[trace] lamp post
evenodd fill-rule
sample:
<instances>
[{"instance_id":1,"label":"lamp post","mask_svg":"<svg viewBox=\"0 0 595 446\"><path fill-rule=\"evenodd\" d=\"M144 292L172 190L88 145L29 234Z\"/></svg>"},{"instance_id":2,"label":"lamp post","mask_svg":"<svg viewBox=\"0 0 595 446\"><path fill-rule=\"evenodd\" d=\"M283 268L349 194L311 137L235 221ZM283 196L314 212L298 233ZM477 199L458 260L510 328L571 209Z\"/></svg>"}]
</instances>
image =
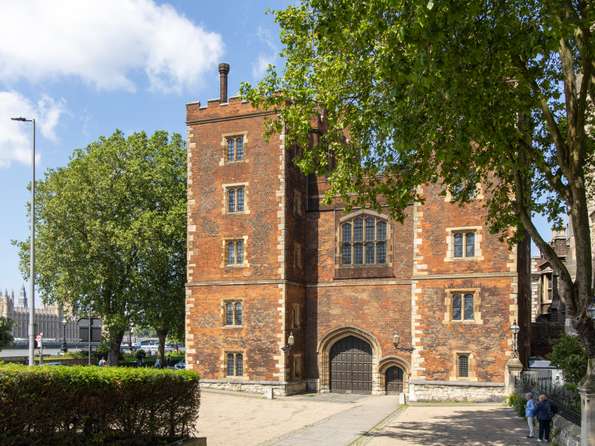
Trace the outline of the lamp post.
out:
<instances>
[{"instance_id":1,"label":"lamp post","mask_svg":"<svg viewBox=\"0 0 595 446\"><path fill-rule=\"evenodd\" d=\"M518 346L518 335L520 331L520 327L519 326L515 320L511 326L511 331L513 335L513 346L512 357L517 358L519 357Z\"/></svg>"},{"instance_id":2,"label":"lamp post","mask_svg":"<svg viewBox=\"0 0 595 446\"><path fill-rule=\"evenodd\" d=\"M63 353L66 353L68 351L66 339L66 329L67 321L66 317L63 317L61 323L62 321L63 331L63 338L62 349Z\"/></svg>"},{"instance_id":3,"label":"lamp post","mask_svg":"<svg viewBox=\"0 0 595 446\"><path fill-rule=\"evenodd\" d=\"M28 365L34 366L34 325L35 303L35 185L35 169L36 147L35 141L36 131L36 124L35 119L27 119L23 117L14 117L10 119L16 121L32 123L32 174L31 197L31 224L30 229L31 233L30 240L30 289L31 299L29 307L28 343L29 350Z\"/></svg>"}]
</instances>

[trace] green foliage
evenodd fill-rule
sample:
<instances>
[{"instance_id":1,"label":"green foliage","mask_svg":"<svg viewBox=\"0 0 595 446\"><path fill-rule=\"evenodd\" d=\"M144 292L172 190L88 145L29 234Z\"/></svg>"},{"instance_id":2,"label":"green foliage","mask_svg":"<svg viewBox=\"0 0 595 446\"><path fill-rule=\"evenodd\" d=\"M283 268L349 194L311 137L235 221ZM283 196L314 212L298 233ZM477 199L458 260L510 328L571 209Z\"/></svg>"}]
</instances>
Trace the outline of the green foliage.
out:
<instances>
[{"instance_id":1,"label":"green foliage","mask_svg":"<svg viewBox=\"0 0 595 446\"><path fill-rule=\"evenodd\" d=\"M199 406L199 378L195 372L152 369L135 369L112 367L30 367L14 365L0 365L0 443L4 446L54 444L85 445L142 445L167 444L171 441L189 436L195 432Z\"/></svg>"},{"instance_id":2,"label":"green foliage","mask_svg":"<svg viewBox=\"0 0 595 446\"><path fill-rule=\"evenodd\" d=\"M585 310L591 298L591 248L585 188L595 153L594 114L595 85L593 81L595 45L591 27L595 20L595 9L588 2L525 0L482 1L471 0L455 7L453 2L429 2L425 0L305 0L274 13L280 27L285 63L282 72L271 68L264 80L254 87L243 83L242 94L255 106L279 111L269 123L269 133L284 133L286 146L302 148L298 164L304 172L327 176L330 184L326 200L338 197L348 206L388 209L397 220L405 218L407 207L424 200L422 185L433 184L438 191L451 194L454 201L463 204L475 195L477 184L481 183L486 204L490 230L513 242L529 234L559 274L568 311L577 317L577 330L595 357L595 329ZM532 217L543 213L554 226L561 226L568 213L573 226L578 267L575 281L550 245L539 234Z\"/></svg>"},{"instance_id":3,"label":"green foliage","mask_svg":"<svg viewBox=\"0 0 595 446\"><path fill-rule=\"evenodd\" d=\"M525 417L525 407L527 402L523 395L519 395L518 393L513 393L507 397L506 403L510 407L514 408L516 412L519 417Z\"/></svg>"},{"instance_id":4,"label":"green foliage","mask_svg":"<svg viewBox=\"0 0 595 446\"><path fill-rule=\"evenodd\" d=\"M186 220L186 155L185 144L180 135L159 131L148 137L143 131L126 137L117 130L112 136L100 138L83 149L76 150L67 166L49 170L37 186L37 280L42 297L47 302L62 304L79 314L90 313L100 317L107 328L111 356L115 356L123 334L130 324L151 326L172 331L180 330L184 320L184 300ZM29 258L29 242L19 242L21 269L26 277Z\"/></svg>"},{"instance_id":5,"label":"green foliage","mask_svg":"<svg viewBox=\"0 0 595 446\"><path fill-rule=\"evenodd\" d=\"M0 350L10 345L13 341L12 331L13 321L9 319L4 317L0 317Z\"/></svg>"},{"instance_id":6,"label":"green foliage","mask_svg":"<svg viewBox=\"0 0 595 446\"><path fill-rule=\"evenodd\" d=\"M588 358L584 346L579 338L575 336L570 336L564 335L554 344L552 352L547 356L553 366L561 369L563 373L564 379L567 385L572 386L577 386L587 373Z\"/></svg>"}]
</instances>

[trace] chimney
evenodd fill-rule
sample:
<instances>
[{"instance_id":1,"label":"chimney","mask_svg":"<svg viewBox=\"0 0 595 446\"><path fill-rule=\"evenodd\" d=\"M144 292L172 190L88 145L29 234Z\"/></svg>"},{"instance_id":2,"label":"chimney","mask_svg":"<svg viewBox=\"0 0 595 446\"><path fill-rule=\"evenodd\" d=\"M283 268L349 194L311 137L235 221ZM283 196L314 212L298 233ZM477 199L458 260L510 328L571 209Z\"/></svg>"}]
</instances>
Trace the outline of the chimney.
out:
<instances>
[{"instance_id":1,"label":"chimney","mask_svg":"<svg viewBox=\"0 0 595 446\"><path fill-rule=\"evenodd\" d=\"M230 70L230 65L226 63L220 63L218 67L220 76L220 103L228 103L228 74Z\"/></svg>"}]
</instances>

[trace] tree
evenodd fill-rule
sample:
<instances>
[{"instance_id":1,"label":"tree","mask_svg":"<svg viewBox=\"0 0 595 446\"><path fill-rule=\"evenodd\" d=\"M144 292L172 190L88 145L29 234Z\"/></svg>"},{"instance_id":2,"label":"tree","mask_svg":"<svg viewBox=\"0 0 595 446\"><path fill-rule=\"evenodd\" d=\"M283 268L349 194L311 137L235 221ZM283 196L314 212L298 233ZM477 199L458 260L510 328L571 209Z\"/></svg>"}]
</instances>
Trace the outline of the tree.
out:
<instances>
[{"instance_id":1,"label":"tree","mask_svg":"<svg viewBox=\"0 0 595 446\"><path fill-rule=\"evenodd\" d=\"M529 234L560 277L561 294L570 320L586 346L595 371L595 327L586 310L593 296L591 249L587 200L587 182L593 159L594 41L591 29L595 16L591 2L576 0L559 1L525 0L438 2L423 0L303 0L301 4L276 12L286 59L283 75L271 66L265 79L255 87L243 84L241 93L257 106L279 110L269 124L269 132L285 132L287 146L299 145L303 150L298 164L305 172L327 175L331 186L328 196L339 196L349 205L378 207L381 198L396 218L404 219L404 209L423 198L419 185L438 183L460 204L469 201L480 181L487 200L489 229L514 242ZM554 226L561 227L567 213L575 235L577 268L575 278L536 228L534 216L543 213Z\"/></svg>"},{"instance_id":2,"label":"tree","mask_svg":"<svg viewBox=\"0 0 595 446\"><path fill-rule=\"evenodd\" d=\"M156 301L152 293L157 286L152 281L164 278L155 276L152 266L168 261L159 257L168 254L163 246L176 237L185 241L185 230L180 230L185 220L179 209L185 207L185 164L179 161L185 157L185 147L182 138L175 133L170 139L166 132L157 132L150 138L143 132L135 133L126 138L119 130L112 135L100 138L83 149L76 150L66 167L48 170L37 186L37 280L42 298L48 302L63 304L79 315L90 314L101 317L106 330L110 348L108 358L110 364L117 364L124 331L132 321L138 319L141 310L148 314ZM23 274L27 274L28 242L19 244ZM161 234L152 234L150 228L161 227L169 239L160 240ZM179 290L168 297L179 300L182 294ZM185 256L182 249L167 257ZM181 243L177 242L171 245L172 250L180 250ZM172 221L176 216L182 219L182 224ZM171 292L170 283L166 282L164 286ZM163 313L163 319L170 317L170 313ZM182 183L172 189L174 182Z\"/></svg>"},{"instance_id":3,"label":"tree","mask_svg":"<svg viewBox=\"0 0 595 446\"><path fill-rule=\"evenodd\" d=\"M584 377L587 371L587 362L588 358L582 344L578 338L574 336L570 336L564 335L554 344L552 352L548 355L548 359L550 359L552 366L556 367L562 370L565 381L571 384L578 385Z\"/></svg>"},{"instance_id":4,"label":"tree","mask_svg":"<svg viewBox=\"0 0 595 446\"><path fill-rule=\"evenodd\" d=\"M186 255L186 153L180 141L176 144L167 144L167 135L162 134L160 143L156 144L161 149L154 162L154 169L148 174L152 176L147 183L145 193L149 198L149 205L143 209L137 220L138 240L142 240L138 247L139 267L135 270L136 277L134 281L138 287L137 294L140 298L134 316L135 325L154 327L159 339L159 352L161 365L165 366L165 341L169 334L176 335L184 331L185 301Z\"/></svg>"},{"instance_id":5,"label":"tree","mask_svg":"<svg viewBox=\"0 0 595 446\"><path fill-rule=\"evenodd\" d=\"M0 317L0 350L10 345L13 341L12 331L13 321L10 319L4 317Z\"/></svg>"}]
</instances>

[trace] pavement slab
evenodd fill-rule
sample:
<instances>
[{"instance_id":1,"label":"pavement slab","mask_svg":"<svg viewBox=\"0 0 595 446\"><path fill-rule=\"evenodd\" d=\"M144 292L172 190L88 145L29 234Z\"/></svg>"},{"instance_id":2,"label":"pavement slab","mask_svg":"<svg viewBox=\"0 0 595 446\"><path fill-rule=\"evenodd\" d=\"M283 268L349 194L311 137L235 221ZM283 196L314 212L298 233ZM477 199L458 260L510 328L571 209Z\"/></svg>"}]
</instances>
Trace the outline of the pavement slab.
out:
<instances>
[{"instance_id":1,"label":"pavement slab","mask_svg":"<svg viewBox=\"0 0 595 446\"><path fill-rule=\"evenodd\" d=\"M527 427L524 419L518 417L513 410L500 404L446 405L430 404L426 405L419 404L409 406L388 421L382 429L364 434L370 440L358 443L368 446L490 446L517 446L541 444L532 439L526 439Z\"/></svg>"}]
</instances>

